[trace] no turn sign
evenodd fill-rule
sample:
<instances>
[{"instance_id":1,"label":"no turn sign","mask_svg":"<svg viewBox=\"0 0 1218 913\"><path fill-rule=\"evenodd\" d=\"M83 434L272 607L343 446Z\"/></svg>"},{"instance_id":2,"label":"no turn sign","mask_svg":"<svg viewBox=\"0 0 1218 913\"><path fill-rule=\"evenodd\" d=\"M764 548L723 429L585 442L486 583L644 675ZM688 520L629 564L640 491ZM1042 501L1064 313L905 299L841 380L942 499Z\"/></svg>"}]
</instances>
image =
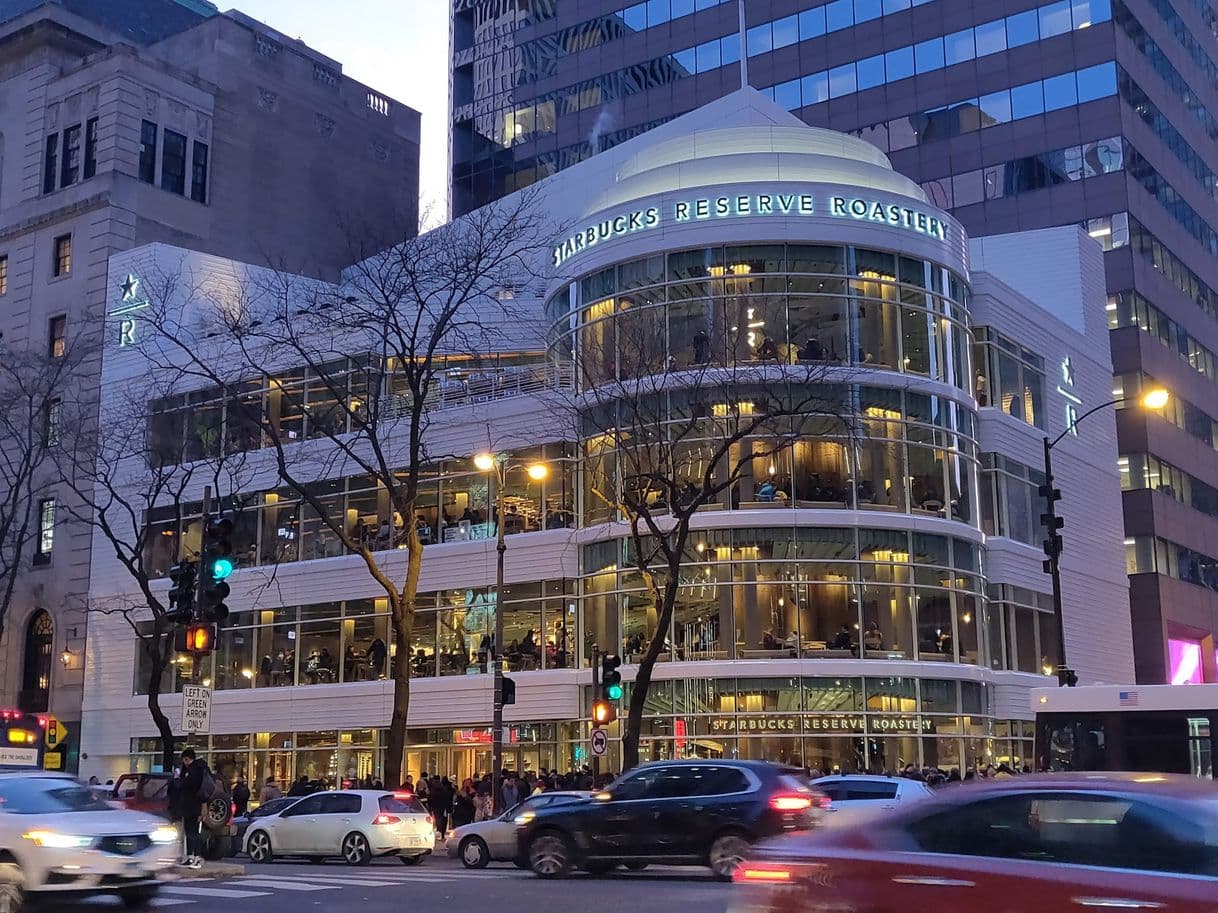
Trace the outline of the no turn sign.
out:
<instances>
[{"instance_id":1,"label":"no turn sign","mask_svg":"<svg viewBox=\"0 0 1218 913\"><path fill-rule=\"evenodd\" d=\"M608 732L604 729L593 729L591 736L591 753L595 756L603 756L607 753L608 745Z\"/></svg>"}]
</instances>

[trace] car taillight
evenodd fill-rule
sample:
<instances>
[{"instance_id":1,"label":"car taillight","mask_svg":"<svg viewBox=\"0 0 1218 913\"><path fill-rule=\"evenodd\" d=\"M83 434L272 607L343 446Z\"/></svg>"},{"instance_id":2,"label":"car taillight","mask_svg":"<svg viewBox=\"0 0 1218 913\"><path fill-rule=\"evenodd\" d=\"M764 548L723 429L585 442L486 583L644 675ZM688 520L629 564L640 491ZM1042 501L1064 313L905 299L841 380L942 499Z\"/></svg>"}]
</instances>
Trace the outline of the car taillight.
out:
<instances>
[{"instance_id":1,"label":"car taillight","mask_svg":"<svg viewBox=\"0 0 1218 913\"><path fill-rule=\"evenodd\" d=\"M235 817L237 814L237 807L235 801L230 804L230 817Z\"/></svg>"},{"instance_id":2,"label":"car taillight","mask_svg":"<svg viewBox=\"0 0 1218 913\"><path fill-rule=\"evenodd\" d=\"M832 802L829 796L822 794L816 794L814 797L814 803L816 807L823 809L831 808Z\"/></svg>"},{"instance_id":3,"label":"car taillight","mask_svg":"<svg viewBox=\"0 0 1218 913\"><path fill-rule=\"evenodd\" d=\"M398 791L393 793L394 797L401 800L409 800L414 797L412 792L408 791Z\"/></svg>"},{"instance_id":4,"label":"car taillight","mask_svg":"<svg viewBox=\"0 0 1218 913\"><path fill-rule=\"evenodd\" d=\"M401 820L398 816L382 813L377 815L373 822L374 825L391 825L401 823Z\"/></svg>"},{"instance_id":5,"label":"car taillight","mask_svg":"<svg viewBox=\"0 0 1218 913\"><path fill-rule=\"evenodd\" d=\"M779 794L771 797L769 803L772 809L782 812L794 812L808 810L814 805L814 799L812 795L796 794Z\"/></svg>"},{"instance_id":6,"label":"car taillight","mask_svg":"<svg viewBox=\"0 0 1218 913\"><path fill-rule=\"evenodd\" d=\"M790 868L777 864L750 863L736 867L733 875L733 880L738 883L755 884L785 884L793 881L794 875Z\"/></svg>"}]
</instances>

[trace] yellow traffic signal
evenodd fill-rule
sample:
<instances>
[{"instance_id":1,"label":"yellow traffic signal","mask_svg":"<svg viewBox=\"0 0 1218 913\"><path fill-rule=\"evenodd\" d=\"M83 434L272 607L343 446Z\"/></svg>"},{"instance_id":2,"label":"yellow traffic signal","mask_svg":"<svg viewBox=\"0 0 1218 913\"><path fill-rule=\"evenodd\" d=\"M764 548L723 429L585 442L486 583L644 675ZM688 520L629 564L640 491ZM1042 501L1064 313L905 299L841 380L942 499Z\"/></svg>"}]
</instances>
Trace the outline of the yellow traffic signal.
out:
<instances>
[{"instance_id":1,"label":"yellow traffic signal","mask_svg":"<svg viewBox=\"0 0 1218 913\"><path fill-rule=\"evenodd\" d=\"M613 704L606 700L598 699L593 702L592 709L592 719L595 725L600 726L608 724L616 720L616 710Z\"/></svg>"}]
</instances>

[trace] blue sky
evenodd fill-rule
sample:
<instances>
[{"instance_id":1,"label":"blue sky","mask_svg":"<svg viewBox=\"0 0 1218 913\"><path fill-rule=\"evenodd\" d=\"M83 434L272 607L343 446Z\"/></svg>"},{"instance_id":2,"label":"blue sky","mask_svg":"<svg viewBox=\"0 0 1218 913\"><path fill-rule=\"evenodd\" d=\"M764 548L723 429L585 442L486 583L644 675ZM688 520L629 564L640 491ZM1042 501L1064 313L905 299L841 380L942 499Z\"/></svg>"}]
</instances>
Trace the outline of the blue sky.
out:
<instances>
[{"instance_id":1,"label":"blue sky","mask_svg":"<svg viewBox=\"0 0 1218 913\"><path fill-rule=\"evenodd\" d=\"M427 221L433 224L445 218L447 185L448 33L448 0L291 0L216 0L220 9L237 9L341 62L344 73L422 112L421 189L422 211L433 210Z\"/></svg>"}]
</instances>

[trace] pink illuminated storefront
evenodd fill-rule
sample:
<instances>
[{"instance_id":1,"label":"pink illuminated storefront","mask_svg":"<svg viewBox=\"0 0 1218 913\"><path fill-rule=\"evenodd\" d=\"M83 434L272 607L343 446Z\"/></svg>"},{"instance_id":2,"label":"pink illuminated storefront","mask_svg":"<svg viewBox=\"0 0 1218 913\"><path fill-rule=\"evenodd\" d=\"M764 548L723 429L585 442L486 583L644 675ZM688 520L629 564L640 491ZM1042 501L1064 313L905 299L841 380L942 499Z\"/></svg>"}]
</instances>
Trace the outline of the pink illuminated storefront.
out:
<instances>
[{"instance_id":1,"label":"pink illuminated storefront","mask_svg":"<svg viewBox=\"0 0 1218 913\"><path fill-rule=\"evenodd\" d=\"M1205 646L1203 642L1198 640L1171 638L1169 642L1170 683L1174 685L1197 684L1216 681L1211 666L1209 679L1206 676L1205 662L1203 663ZM1218 667L1218 650L1213 657L1214 665Z\"/></svg>"}]
</instances>

